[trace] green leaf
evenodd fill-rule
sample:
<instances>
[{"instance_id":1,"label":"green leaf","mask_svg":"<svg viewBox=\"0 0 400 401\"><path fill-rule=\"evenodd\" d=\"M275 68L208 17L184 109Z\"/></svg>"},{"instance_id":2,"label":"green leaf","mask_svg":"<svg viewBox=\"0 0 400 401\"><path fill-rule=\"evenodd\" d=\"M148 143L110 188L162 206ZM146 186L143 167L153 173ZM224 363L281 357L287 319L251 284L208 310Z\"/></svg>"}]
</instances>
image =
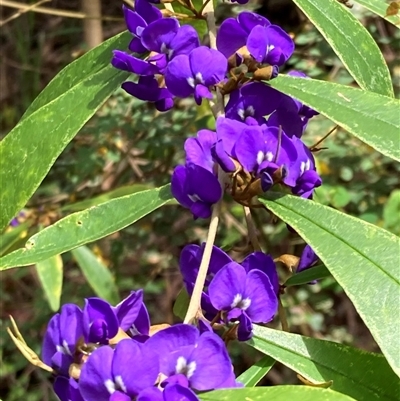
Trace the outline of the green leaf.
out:
<instances>
[{"instance_id":1,"label":"green leaf","mask_svg":"<svg viewBox=\"0 0 400 401\"><path fill-rule=\"evenodd\" d=\"M366 8L375 13L394 25L398 28L400 28L400 15L394 16L386 16L387 12L387 9L391 1L387 1L387 2L380 0L354 0L355 2L360 4L364 6Z\"/></svg>"},{"instance_id":2,"label":"green leaf","mask_svg":"<svg viewBox=\"0 0 400 401\"><path fill-rule=\"evenodd\" d=\"M288 278L284 284L286 286L290 286L301 285L309 283L314 280L319 280L331 276L330 272L324 265L320 265L307 269L295 274Z\"/></svg>"},{"instance_id":3,"label":"green leaf","mask_svg":"<svg viewBox=\"0 0 400 401\"><path fill-rule=\"evenodd\" d=\"M26 115L17 125L0 143L0 182L4 183L0 196L0 202L2 206L0 216L0 229L1 231L29 200L57 158L66 146L81 128L128 75L128 73L117 70L110 65L111 53L111 48L122 41L114 38L91 51L103 56L94 59L91 64L94 68L93 74L85 68L87 59L80 58L69 66L66 73L61 72L43 92L40 96L38 101L31 106ZM81 70L85 71L82 76ZM126 35L122 36L127 39Z\"/></svg>"},{"instance_id":4,"label":"green leaf","mask_svg":"<svg viewBox=\"0 0 400 401\"><path fill-rule=\"evenodd\" d=\"M36 263L55 255L60 254L118 231L140 219L171 200L170 185L144 191L111 200L83 211L72 214L62 219L31 237L23 249L19 249L7 255L0 259L0 271L17 266L24 266Z\"/></svg>"},{"instance_id":5,"label":"green leaf","mask_svg":"<svg viewBox=\"0 0 400 401\"><path fill-rule=\"evenodd\" d=\"M71 89L79 84L86 79L99 72L109 65L112 55L112 51L116 49L126 49L132 37L130 32L126 31L109 39L69 64L54 77L40 94L34 100L25 112L21 120L27 117L44 106L55 100Z\"/></svg>"},{"instance_id":6,"label":"green leaf","mask_svg":"<svg viewBox=\"0 0 400 401\"><path fill-rule=\"evenodd\" d=\"M390 367L383 355L371 353L355 348L329 341L311 338L255 325L253 338L247 344L284 364L312 382L318 383L332 381L330 389L349 395L359 401L394 401L399 399L399 380Z\"/></svg>"},{"instance_id":7,"label":"green leaf","mask_svg":"<svg viewBox=\"0 0 400 401\"><path fill-rule=\"evenodd\" d=\"M182 320L184 320L189 304L190 300L189 294L187 292L185 288L182 288L179 293L176 299L173 307L173 311L174 315Z\"/></svg>"},{"instance_id":8,"label":"green leaf","mask_svg":"<svg viewBox=\"0 0 400 401\"><path fill-rule=\"evenodd\" d=\"M96 294L101 298L107 300L110 304L115 305L120 301L117 287L116 286L114 278L110 271L95 255L87 246L82 246L71 251L76 261L89 284Z\"/></svg>"},{"instance_id":9,"label":"green leaf","mask_svg":"<svg viewBox=\"0 0 400 401\"><path fill-rule=\"evenodd\" d=\"M400 190L394 190L390 195L384 207L383 213L384 223L385 227L397 233L400 233Z\"/></svg>"},{"instance_id":10,"label":"green leaf","mask_svg":"<svg viewBox=\"0 0 400 401\"><path fill-rule=\"evenodd\" d=\"M59 309L60 305L60 301L62 289L63 273L63 263L62 259L60 255L55 255L47 259L42 261L36 264L36 271L38 275L41 285L44 291L45 296L52 311L55 312Z\"/></svg>"},{"instance_id":11,"label":"green leaf","mask_svg":"<svg viewBox=\"0 0 400 401\"><path fill-rule=\"evenodd\" d=\"M329 207L318 204L312 201L293 196L274 193L265 194L265 199L259 199L267 208L296 230L299 234L313 249L347 294L374 337L395 372L400 375L400 343L398 337L400 330L400 322L397 318L399 305L400 275L400 239L387 231L356 218L344 214Z\"/></svg>"},{"instance_id":12,"label":"green leaf","mask_svg":"<svg viewBox=\"0 0 400 401\"><path fill-rule=\"evenodd\" d=\"M366 29L348 9L342 5L336 0L293 0L307 16L328 42L347 69L362 89L388 96L394 97L390 73L383 56L378 46L375 41Z\"/></svg>"},{"instance_id":13,"label":"green leaf","mask_svg":"<svg viewBox=\"0 0 400 401\"><path fill-rule=\"evenodd\" d=\"M287 400L299 401L354 401L354 399L340 393L335 392L329 389L318 388L307 386L274 386L272 387L265 387L243 388L220 390L204 393L199 395L200 400L205 401L265 401L269 400L274 401L289 401Z\"/></svg>"},{"instance_id":14,"label":"green leaf","mask_svg":"<svg viewBox=\"0 0 400 401\"><path fill-rule=\"evenodd\" d=\"M399 133L400 127L399 111L400 103L397 99L394 99L374 93L333 83L310 79L299 78L288 76L280 75L275 79L268 82L271 86L301 101L327 117L366 143L387 156L400 161Z\"/></svg>"},{"instance_id":15,"label":"green leaf","mask_svg":"<svg viewBox=\"0 0 400 401\"><path fill-rule=\"evenodd\" d=\"M239 376L237 377L237 381L241 383L246 387L255 387L267 374L273 366L275 364L275 360L267 355L266 355L258 361L252 366L244 372Z\"/></svg>"}]
</instances>

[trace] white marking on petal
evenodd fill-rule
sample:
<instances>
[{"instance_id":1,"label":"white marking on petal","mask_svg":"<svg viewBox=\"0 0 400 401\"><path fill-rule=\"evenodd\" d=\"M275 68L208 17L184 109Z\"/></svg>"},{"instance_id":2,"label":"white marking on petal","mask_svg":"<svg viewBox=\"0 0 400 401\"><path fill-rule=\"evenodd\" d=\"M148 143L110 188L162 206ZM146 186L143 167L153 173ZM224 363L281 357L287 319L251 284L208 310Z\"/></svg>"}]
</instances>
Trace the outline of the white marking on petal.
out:
<instances>
[{"instance_id":1,"label":"white marking on petal","mask_svg":"<svg viewBox=\"0 0 400 401\"><path fill-rule=\"evenodd\" d=\"M161 53L166 54L168 53L169 49L168 49L166 44L164 43L162 43L160 47L160 49Z\"/></svg>"},{"instance_id":2,"label":"white marking on petal","mask_svg":"<svg viewBox=\"0 0 400 401\"><path fill-rule=\"evenodd\" d=\"M144 27L138 26L136 29L136 33L137 37L138 37L140 38L142 33L144 29Z\"/></svg>"},{"instance_id":3,"label":"white marking on petal","mask_svg":"<svg viewBox=\"0 0 400 401\"><path fill-rule=\"evenodd\" d=\"M259 151L258 151L257 155L257 159L256 159L258 164L260 165L263 161L265 156L267 156L263 153L265 152Z\"/></svg>"},{"instance_id":4,"label":"white marking on petal","mask_svg":"<svg viewBox=\"0 0 400 401\"><path fill-rule=\"evenodd\" d=\"M201 201L201 200L196 194L192 195L188 194L189 199L193 202Z\"/></svg>"},{"instance_id":5,"label":"white marking on petal","mask_svg":"<svg viewBox=\"0 0 400 401\"><path fill-rule=\"evenodd\" d=\"M196 84L194 78L192 77L188 77L187 80L188 84L193 88L194 88Z\"/></svg>"},{"instance_id":6,"label":"white marking on petal","mask_svg":"<svg viewBox=\"0 0 400 401\"><path fill-rule=\"evenodd\" d=\"M246 298L241 301L240 309L241 308L243 310L247 310L251 304L251 300L250 298Z\"/></svg>"},{"instance_id":7,"label":"white marking on petal","mask_svg":"<svg viewBox=\"0 0 400 401\"><path fill-rule=\"evenodd\" d=\"M105 386L107 390L110 394L112 394L116 391L115 384L111 379L107 379L104 383Z\"/></svg>"},{"instance_id":8,"label":"white marking on petal","mask_svg":"<svg viewBox=\"0 0 400 401\"><path fill-rule=\"evenodd\" d=\"M304 172L306 167L306 163L305 162L301 162L300 169L300 174L301 176Z\"/></svg>"},{"instance_id":9,"label":"white marking on petal","mask_svg":"<svg viewBox=\"0 0 400 401\"><path fill-rule=\"evenodd\" d=\"M195 77L197 82L200 83L204 84L204 82L201 72L197 72L199 73L196 73Z\"/></svg>"},{"instance_id":10,"label":"white marking on petal","mask_svg":"<svg viewBox=\"0 0 400 401\"><path fill-rule=\"evenodd\" d=\"M115 383L118 387L120 389L124 392L127 393L127 390L122 378L123 377L119 375L115 377Z\"/></svg>"},{"instance_id":11,"label":"white marking on petal","mask_svg":"<svg viewBox=\"0 0 400 401\"><path fill-rule=\"evenodd\" d=\"M245 113L244 109L238 109L237 113L242 120L246 119L245 118Z\"/></svg>"},{"instance_id":12,"label":"white marking on petal","mask_svg":"<svg viewBox=\"0 0 400 401\"><path fill-rule=\"evenodd\" d=\"M72 352L71 354L67 341L66 343L66 339L65 341L64 339L62 345L65 351L65 353L71 356L72 356Z\"/></svg>"},{"instance_id":13,"label":"white marking on petal","mask_svg":"<svg viewBox=\"0 0 400 401\"><path fill-rule=\"evenodd\" d=\"M276 47L273 45L269 45L267 49L268 52L274 49Z\"/></svg>"},{"instance_id":14,"label":"white marking on petal","mask_svg":"<svg viewBox=\"0 0 400 401\"><path fill-rule=\"evenodd\" d=\"M310 170L311 164L310 160L308 158L305 164L305 171L306 171Z\"/></svg>"},{"instance_id":15,"label":"white marking on petal","mask_svg":"<svg viewBox=\"0 0 400 401\"><path fill-rule=\"evenodd\" d=\"M250 116L254 116L255 112L255 110L253 106L248 106L246 110L247 115Z\"/></svg>"},{"instance_id":16,"label":"white marking on petal","mask_svg":"<svg viewBox=\"0 0 400 401\"><path fill-rule=\"evenodd\" d=\"M177 360L175 370L176 374L182 374L186 376L189 380L192 377L196 369L196 362L194 361L187 363L187 361L183 356L179 356Z\"/></svg>"},{"instance_id":17,"label":"white marking on petal","mask_svg":"<svg viewBox=\"0 0 400 401\"><path fill-rule=\"evenodd\" d=\"M234 297L234 299L230 306L232 307L230 308L235 308L240 303L242 299L242 295L238 293Z\"/></svg>"},{"instance_id":18,"label":"white marking on petal","mask_svg":"<svg viewBox=\"0 0 400 401\"><path fill-rule=\"evenodd\" d=\"M265 159L270 162L273 160L274 156L272 152L270 151L268 151L265 156Z\"/></svg>"}]
</instances>

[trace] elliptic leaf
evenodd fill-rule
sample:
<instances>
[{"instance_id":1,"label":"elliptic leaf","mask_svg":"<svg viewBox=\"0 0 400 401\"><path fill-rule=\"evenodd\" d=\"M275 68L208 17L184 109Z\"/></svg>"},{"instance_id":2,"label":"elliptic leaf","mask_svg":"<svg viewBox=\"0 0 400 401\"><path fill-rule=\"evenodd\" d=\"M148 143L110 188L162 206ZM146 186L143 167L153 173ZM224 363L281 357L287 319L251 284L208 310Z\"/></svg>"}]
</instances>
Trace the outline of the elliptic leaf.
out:
<instances>
[{"instance_id":1,"label":"elliptic leaf","mask_svg":"<svg viewBox=\"0 0 400 401\"><path fill-rule=\"evenodd\" d=\"M4 228L15 215L19 212L36 190L59 155L81 128L128 75L128 73L117 70L110 65L111 53L111 48L121 42L121 37L113 38L91 51L102 57L95 58L88 55L77 60L68 66L54 79L33 104L19 123L0 143L0 181L3 185L0 194L1 211L0 216L0 231ZM128 37L124 34L123 39L127 42ZM88 69L87 62L93 69Z\"/></svg>"},{"instance_id":2,"label":"elliptic leaf","mask_svg":"<svg viewBox=\"0 0 400 401\"><path fill-rule=\"evenodd\" d=\"M311 338L255 325L253 338L247 343L255 348L289 367L313 383L332 382L330 389L346 394L360 401L393 401L398 400L400 393L399 380L390 367L383 355L371 353L352 347L329 341Z\"/></svg>"},{"instance_id":3,"label":"elliptic leaf","mask_svg":"<svg viewBox=\"0 0 400 401\"><path fill-rule=\"evenodd\" d=\"M378 46L375 41L366 29L351 12L348 8L343 6L336 0L293 0L307 16L328 42L347 69L362 89L393 97L393 91L390 73L383 56Z\"/></svg>"},{"instance_id":4,"label":"elliptic leaf","mask_svg":"<svg viewBox=\"0 0 400 401\"><path fill-rule=\"evenodd\" d=\"M171 200L170 186L166 185L157 189L147 190L111 200L90 208L81 212L74 213L62 219L31 237L27 242L24 248L19 249L0 258L0 270L6 269L18 266L25 266L39 262L57 254L62 253L104 237L122 229L138 220Z\"/></svg>"},{"instance_id":5,"label":"elliptic leaf","mask_svg":"<svg viewBox=\"0 0 400 401\"><path fill-rule=\"evenodd\" d=\"M267 355L266 355L258 361L239 376L237 377L237 381L241 383L246 387L255 387L267 374L273 366L275 364L275 360Z\"/></svg>"},{"instance_id":6,"label":"elliptic leaf","mask_svg":"<svg viewBox=\"0 0 400 401\"><path fill-rule=\"evenodd\" d=\"M329 270L323 265L320 265L307 269L295 274L288 278L284 284L286 286L292 286L305 284L309 283L314 280L319 280L323 278L329 277L331 275Z\"/></svg>"},{"instance_id":7,"label":"elliptic leaf","mask_svg":"<svg viewBox=\"0 0 400 401\"><path fill-rule=\"evenodd\" d=\"M333 83L310 79L299 78L288 76L280 75L275 79L268 82L271 86L301 101L327 117L366 143L385 155L400 161L399 133L400 129L400 102L396 99L350 87Z\"/></svg>"},{"instance_id":8,"label":"elliptic leaf","mask_svg":"<svg viewBox=\"0 0 400 401\"><path fill-rule=\"evenodd\" d=\"M366 324L396 373L400 375L400 343L397 336L400 331L400 322L397 318L399 307L400 275L400 239L386 230L312 201L293 196L274 193L267 193L264 199L259 199L267 208L296 230L299 234L313 249L352 301L355 307Z\"/></svg>"},{"instance_id":9,"label":"elliptic leaf","mask_svg":"<svg viewBox=\"0 0 400 401\"><path fill-rule=\"evenodd\" d=\"M271 387L263 387L243 388L220 390L204 393L199 395L200 400L205 401L264 401L268 400L279 401L286 401L290 400L303 401L354 401L354 399L343 394L327 389L318 388L307 386L275 386Z\"/></svg>"},{"instance_id":10,"label":"elliptic leaf","mask_svg":"<svg viewBox=\"0 0 400 401\"><path fill-rule=\"evenodd\" d=\"M63 273L63 263L62 259L60 255L55 255L36 264L36 270L46 298L50 307L53 312L55 312L59 309L60 305L60 301L62 289Z\"/></svg>"},{"instance_id":11,"label":"elliptic leaf","mask_svg":"<svg viewBox=\"0 0 400 401\"><path fill-rule=\"evenodd\" d=\"M354 0L355 2L360 4L364 6L366 8L380 16L397 27L400 28L400 12L396 15L392 16L388 16L387 13L388 8L391 2L390 1L386 2L381 0Z\"/></svg>"},{"instance_id":12,"label":"elliptic leaf","mask_svg":"<svg viewBox=\"0 0 400 401\"><path fill-rule=\"evenodd\" d=\"M71 251L76 261L85 277L97 296L106 300L111 304L116 305L119 301L118 289L117 289L114 278L110 271L96 256L87 246L82 246Z\"/></svg>"}]
</instances>

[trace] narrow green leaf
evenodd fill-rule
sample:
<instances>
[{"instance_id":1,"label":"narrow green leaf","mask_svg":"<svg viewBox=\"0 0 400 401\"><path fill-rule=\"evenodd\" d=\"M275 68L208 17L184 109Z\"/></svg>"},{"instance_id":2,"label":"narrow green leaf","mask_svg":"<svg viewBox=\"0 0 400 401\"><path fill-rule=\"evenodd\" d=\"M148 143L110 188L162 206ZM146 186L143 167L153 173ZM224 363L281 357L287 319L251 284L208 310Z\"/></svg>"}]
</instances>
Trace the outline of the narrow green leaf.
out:
<instances>
[{"instance_id":1,"label":"narrow green leaf","mask_svg":"<svg viewBox=\"0 0 400 401\"><path fill-rule=\"evenodd\" d=\"M89 284L96 294L98 296L106 300L113 305L115 305L120 301L117 287L116 286L114 278L110 271L95 255L87 246L82 246L71 251L76 261Z\"/></svg>"},{"instance_id":2,"label":"narrow green leaf","mask_svg":"<svg viewBox=\"0 0 400 401\"><path fill-rule=\"evenodd\" d=\"M173 307L173 311L174 315L182 320L184 320L189 304L190 298L185 288L182 288L179 293L176 299Z\"/></svg>"},{"instance_id":3,"label":"narrow green leaf","mask_svg":"<svg viewBox=\"0 0 400 401\"><path fill-rule=\"evenodd\" d=\"M391 1L386 2L382 0L354 0L355 2L360 4L364 6L366 8L380 16L400 29L400 15L394 16L386 16L387 12L387 9Z\"/></svg>"},{"instance_id":4,"label":"narrow green leaf","mask_svg":"<svg viewBox=\"0 0 400 401\"><path fill-rule=\"evenodd\" d=\"M244 372L239 376L237 377L237 381L241 383L246 387L255 387L267 374L273 366L275 364L275 360L267 355L266 355L258 361L252 366Z\"/></svg>"},{"instance_id":5,"label":"narrow green leaf","mask_svg":"<svg viewBox=\"0 0 400 401\"><path fill-rule=\"evenodd\" d=\"M378 46L375 41L366 29L348 9L342 5L336 0L293 0L298 6L307 16L328 42L347 69L362 89L388 96L394 97L390 73L383 56Z\"/></svg>"},{"instance_id":6,"label":"narrow green leaf","mask_svg":"<svg viewBox=\"0 0 400 401\"><path fill-rule=\"evenodd\" d=\"M399 380L390 367L383 355L371 353L352 347L333 342L311 338L255 325L253 337L248 344L284 364L312 382L317 383L332 381L331 389L348 395L359 401L394 401L399 399Z\"/></svg>"},{"instance_id":7,"label":"narrow green leaf","mask_svg":"<svg viewBox=\"0 0 400 401\"><path fill-rule=\"evenodd\" d=\"M270 193L260 200L266 207L296 230L299 234L313 249L347 294L374 337L395 372L400 375L400 343L398 337L400 330L400 321L396 318L399 308L400 272L400 239L393 234L385 230L358 219L312 201L293 196L274 193Z\"/></svg>"},{"instance_id":8,"label":"narrow green leaf","mask_svg":"<svg viewBox=\"0 0 400 401\"><path fill-rule=\"evenodd\" d=\"M62 219L31 237L23 249L19 249L7 255L0 259L0 270L6 269L18 266L24 266L36 263L55 255L60 254L85 244L89 243L113 233L135 222L171 200L170 186L168 185L159 188L140 192L111 200L83 211L72 214Z\"/></svg>"},{"instance_id":9,"label":"narrow green leaf","mask_svg":"<svg viewBox=\"0 0 400 401\"><path fill-rule=\"evenodd\" d=\"M329 277L331 275L329 270L323 265L318 265L295 274L288 278L284 284L286 286L290 286L301 285L309 283L314 280L319 280L323 278Z\"/></svg>"},{"instance_id":10,"label":"narrow green leaf","mask_svg":"<svg viewBox=\"0 0 400 401\"><path fill-rule=\"evenodd\" d=\"M50 90L44 89L45 93L34 107L0 143L0 182L4 183L0 195L0 202L2 206L0 216L0 229L1 231L29 200L59 155L76 134L128 75L128 73L117 70L110 65L111 54L110 46L107 42L99 47L105 46L108 54L108 61L104 56L100 59L93 74L86 72L85 76L66 89L66 81L75 74L79 75L85 61L78 59L68 71L68 74L61 74L60 88L64 88L61 93L58 88L58 77L53 80Z\"/></svg>"},{"instance_id":11,"label":"narrow green leaf","mask_svg":"<svg viewBox=\"0 0 400 401\"><path fill-rule=\"evenodd\" d=\"M307 386L275 386L271 387L265 387L243 388L220 390L204 393L199 395L200 400L205 401L265 401L269 400L274 401L289 401L287 400L299 401L354 401L354 399L340 393L327 389L318 388Z\"/></svg>"},{"instance_id":12,"label":"narrow green leaf","mask_svg":"<svg viewBox=\"0 0 400 401\"><path fill-rule=\"evenodd\" d=\"M36 271L38 275L41 285L44 291L45 296L52 311L56 312L60 306L60 301L62 289L63 273L63 263L62 259L60 255L55 255L36 264Z\"/></svg>"},{"instance_id":13,"label":"narrow green leaf","mask_svg":"<svg viewBox=\"0 0 400 401\"><path fill-rule=\"evenodd\" d=\"M275 79L268 82L271 86L301 101L327 117L366 143L387 156L400 161L400 150L399 141L400 119L399 113L400 103L397 99L394 99L374 93L333 83L310 79L305 79L280 75Z\"/></svg>"},{"instance_id":14,"label":"narrow green leaf","mask_svg":"<svg viewBox=\"0 0 400 401\"><path fill-rule=\"evenodd\" d=\"M61 96L66 92L74 87L86 79L99 72L109 65L112 55L112 51L115 49L125 50L132 38L131 32L126 31L109 39L69 64L55 76L38 96L34 100L25 112L21 120L27 117L39 109Z\"/></svg>"}]
</instances>

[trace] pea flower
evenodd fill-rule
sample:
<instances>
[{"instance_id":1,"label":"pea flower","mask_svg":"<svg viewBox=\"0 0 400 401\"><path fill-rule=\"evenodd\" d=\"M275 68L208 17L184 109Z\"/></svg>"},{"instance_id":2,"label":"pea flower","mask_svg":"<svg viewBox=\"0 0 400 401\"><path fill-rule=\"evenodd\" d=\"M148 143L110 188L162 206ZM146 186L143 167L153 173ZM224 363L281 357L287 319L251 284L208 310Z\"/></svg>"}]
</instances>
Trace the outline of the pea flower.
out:
<instances>
[{"instance_id":1,"label":"pea flower","mask_svg":"<svg viewBox=\"0 0 400 401\"><path fill-rule=\"evenodd\" d=\"M57 376L54 382L53 387L54 391L58 397L62 401L85 401L82 396L79 390L79 386L76 380L72 378L68 378L61 376Z\"/></svg>"},{"instance_id":2,"label":"pea flower","mask_svg":"<svg viewBox=\"0 0 400 401\"><path fill-rule=\"evenodd\" d=\"M147 387L153 386L157 379L159 371L159 366L158 357L153 348L149 347L146 343L142 344L132 339L125 339L118 342L114 351L110 346L103 346L93 351L82 367L79 382L79 390L85 401L129 401Z\"/></svg>"},{"instance_id":3,"label":"pea flower","mask_svg":"<svg viewBox=\"0 0 400 401\"><path fill-rule=\"evenodd\" d=\"M276 25L272 25L267 19L252 12L241 12L236 19L232 18L228 18L222 23L217 36L217 49L228 58L245 47L254 60L258 63L281 66L287 61L294 51L294 44L291 38L283 29Z\"/></svg>"},{"instance_id":4,"label":"pea flower","mask_svg":"<svg viewBox=\"0 0 400 401\"><path fill-rule=\"evenodd\" d=\"M173 95L184 98L194 94L195 102L200 105L203 98L213 99L210 91L210 87L214 86L224 79L227 69L227 59L219 51L203 46L201 46L191 51L189 54L182 54L175 57L168 65L165 77L167 87Z\"/></svg>"},{"instance_id":5,"label":"pea flower","mask_svg":"<svg viewBox=\"0 0 400 401\"><path fill-rule=\"evenodd\" d=\"M211 282L208 289L211 303L218 310L223 312L227 322L232 321L238 321L238 340L245 341L252 337L252 323L266 323L272 320L276 313L278 308L278 299L276 293L270 280L266 274L260 270L254 269L248 271L242 266L235 262L231 262L222 268L215 276Z\"/></svg>"}]
</instances>

